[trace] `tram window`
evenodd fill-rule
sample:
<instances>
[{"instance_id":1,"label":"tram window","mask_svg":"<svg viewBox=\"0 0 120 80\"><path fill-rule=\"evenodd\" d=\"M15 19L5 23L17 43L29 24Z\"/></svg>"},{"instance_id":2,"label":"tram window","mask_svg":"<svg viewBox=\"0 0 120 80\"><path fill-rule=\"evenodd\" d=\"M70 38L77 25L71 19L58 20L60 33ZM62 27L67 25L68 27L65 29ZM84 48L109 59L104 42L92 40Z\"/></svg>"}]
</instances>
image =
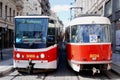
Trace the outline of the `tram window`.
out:
<instances>
[{"instance_id":1,"label":"tram window","mask_svg":"<svg viewBox=\"0 0 120 80\"><path fill-rule=\"evenodd\" d=\"M72 26L71 29L71 42L76 42L77 38L77 35L76 34L78 33L77 26Z\"/></svg>"},{"instance_id":2,"label":"tram window","mask_svg":"<svg viewBox=\"0 0 120 80\"><path fill-rule=\"evenodd\" d=\"M15 46L19 48L24 48L28 49L31 48L33 49L42 48L46 47L46 43L47 31L48 19L44 18L17 18L19 19L15 19Z\"/></svg>"},{"instance_id":3,"label":"tram window","mask_svg":"<svg viewBox=\"0 0 120 80\"><path fill-rule=\"evenodd\" d=\"M83 26L82 34L83 38L83 42L87 43L88 41L89 43L89 35L88 30L89 28L85 26Z\"/></svg>"},{"instance_id":4,"label":"tram window","mask_svg":"<svg viewBox=\"0 0 120 80\"><path fill-rule=\"evenodd\" d=\"M101 42L100 36L97 37L97 42Z\"/></svg>"},{"instance_id":5,"label":"tram window","mask_svg":"<svg viewBox=\"0 0 120 80\"><path fill-rule=\"evenodd\" d=\"M108 27L110 26L103 24L89 24L85 25L81 25L73 26L71 28L71 42L78 43L78 42L81 43L96 43L105 42L109 42L110 40L109 39L110 37L108 36L110 36L108 32L109 32L109 28Z\"/></svg>"},{"instance_id":6,"label":"tram window","mask_svg":"<svg viewBox=\"0 0 120 80\"><path fill-rule=\"evenodd\" d=\"M34 34L35 38L41 38L42 36L42 31L38 32L40 31L35 31Z\"/></svg>"},{"instance_id":7,"label":"tram window","mask_svg":"<svg viewBox=\"0 0 120 80\"><path fill-rule=\"evenodd\" d=\"M55 28L48 28L48 35L55 35Z\"/></svg>"},{"instance_id":8,"label":"tram window","mask_svg":"<svg viewBox=\"0 0 120 80\"><path fill-rule=\"evenodd\" d=\"M48 30L48 34L47 39L48 43L54 43L55 41L55 28L53 28L49 27Z\"/></svg>"},{"instance_id":9,"label":"tram window","mask_svg":"<svg viewBox=\"0 0 120 80\"><path fill-rule=\"evenodd\" d=\"M49 23L54 23L54 20L49 20Z\"/></svg>"},{"instance_id":10,"label":"tram window","mask_svg":"<svg viewBox=\"0 0 120 80\"><path fill-rule=\"evenodd\" d=\"M67 43L68 42L70 42L70 28L67 28L66 31L65 35Z\"/></svg>"},{"instance_id":11,"label":"tram window","mask_svg":"<svg viewBox=\"0 0 120 80\"><path fill-rule=\"evenodd\" d=\"M55 42L55 36L51 35L48 35L47 40L49 42Z\"/></svg>"}]
</instances>

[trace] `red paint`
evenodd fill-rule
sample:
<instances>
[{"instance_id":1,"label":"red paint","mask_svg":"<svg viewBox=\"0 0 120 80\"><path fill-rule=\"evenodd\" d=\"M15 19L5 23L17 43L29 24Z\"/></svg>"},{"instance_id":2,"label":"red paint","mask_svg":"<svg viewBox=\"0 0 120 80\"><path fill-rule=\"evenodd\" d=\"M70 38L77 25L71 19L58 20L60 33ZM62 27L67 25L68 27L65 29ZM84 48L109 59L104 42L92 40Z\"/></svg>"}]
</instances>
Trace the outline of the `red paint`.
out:
<instances>
[{"instance_id":1,"label":"red paint","mask_svg":"<svg viewBox=\"0 0 120 80\"><path fill-rule=\"evenodd\" d=\"M14 49L14 59L17 60L30 60L28 59L35 60L48 60L48 62L53 61L57 59L57 54L58 56L57 52L58 54L57 49L57 47L55 47L47 51L37 52L31 52L27 51L29 52L16 51ZM45 58L40 58L40 54L45 54ZM16 55L18 53L21 55L20 58L17 58ZM32 57L30 57L26 56L28 55ZM24 56L24 58L21 57ZM36 57L39 56L39 58Z\"/></svg>"},{"instance_id":2,"label":"red paint","mask_svg":"<svg viewBox=\"0 0 120 80\"><path fill-rule=\"evenodd\" d=\"M85 44L87 45L81 45L67 44L67 48L66 46L67 52L67 57L69 60L82 61L109 61L111 58L112 57L111 46L110 44L101 44L103 45L99 44L93 45L94 44L89 45ZM94 58L95 56L96 60L93 60L92 57Z\"/></svg>"}]
</instances>

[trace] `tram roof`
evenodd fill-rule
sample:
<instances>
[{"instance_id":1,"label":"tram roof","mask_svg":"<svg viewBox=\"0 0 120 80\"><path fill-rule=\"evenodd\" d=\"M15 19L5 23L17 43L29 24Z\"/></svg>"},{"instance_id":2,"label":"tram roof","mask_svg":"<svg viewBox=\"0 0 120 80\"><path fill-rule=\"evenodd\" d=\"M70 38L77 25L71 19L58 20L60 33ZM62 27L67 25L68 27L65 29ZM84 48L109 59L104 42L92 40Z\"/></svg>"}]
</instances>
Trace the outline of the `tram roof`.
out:
<instances>
[{"instance_id":1,"label":"tram roof","mask_svg":"<svg viewBox=\"0 0 120 80\"><path fill-rule=\"evenodd\" d=\"M47 16L15 16L15 18L50 18Z\"/></svg>"},{"instance_id":2,"label":"tram roof","mask_svg":"<svg viewBox=\"0 0 120 80\"><path fill-rule=\"evenodd\" d=\"M15 18L49 18L53 20L57 20L53 17L51 16L15 16Z\"/></svg>"},{"instance_id":3,"label":"tram roof","mask_svg":"<svg viewBox=\"0 0 120 80\"><path fill-rule=\"evenodd\" d=\"M79 17L72 20L68 25L69 26L83 24L111 24L109 19L105 17L99 16L86 16L82 17Z\"/></svg>"}]
</instances>

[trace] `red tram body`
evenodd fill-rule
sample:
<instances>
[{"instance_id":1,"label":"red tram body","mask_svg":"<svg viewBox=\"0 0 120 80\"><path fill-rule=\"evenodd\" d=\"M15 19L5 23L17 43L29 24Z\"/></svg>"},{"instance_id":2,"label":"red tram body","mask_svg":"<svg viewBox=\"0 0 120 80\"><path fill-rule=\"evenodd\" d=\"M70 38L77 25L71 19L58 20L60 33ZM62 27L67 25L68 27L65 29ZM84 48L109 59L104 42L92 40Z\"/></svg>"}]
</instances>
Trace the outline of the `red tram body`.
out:
<instances>
[{"instance_id":1,"label":"red tram body","mask_svg":"<svg viewBox=\"0 0 120 80\"><path fill-rule=\"evenodd\" d=\"M56 69L57 67L57 60L58 56L57 58L58 53L57 49L57 45L53 45L55 46L43 49L36 49L32 50L28 49L19 49L15 48L14 50L14 54L15 66L18 68L27 68L29 64L30 61L35 64L34 67L34 68L39 69Z\"/></svg>"},{"instance_id":2,"label":"red tram body","mask_svg":"<svg viewBox=\"0 0 120 80\"><path fill-rule=\"evenodd\" d=\"M96 72L100 72L100 70L107 70L111 69L111 65L112 53L111 49L110 34L110 23L109 19L105 18L106 17L94 16L88 16L84 17L80 17L72 20L69 25L66 29L66 37L67 45L66 43L67 56L68 62L72 69L78 72L82 70L92 70ZM100 38L101 40L98 39Z\"/></svg>"},{"instance_id":3,"label":"red tram body","mask_svg":"<svg viewBox=\"0 0 120 80\"><path fill-rule=\"evenodd\" d=\"M58 45L57 40L58 42L57 36L59 36L60 35L59 30L60 29L57 25L56 27L56 21L55 19L48 16L16 16L15 19L15 28L14 49L14 68L18 69L18 71L23 71L27 70L29 73L33 70L52 70L57 69L58 57Z\"/></svg>"}]
</instances>

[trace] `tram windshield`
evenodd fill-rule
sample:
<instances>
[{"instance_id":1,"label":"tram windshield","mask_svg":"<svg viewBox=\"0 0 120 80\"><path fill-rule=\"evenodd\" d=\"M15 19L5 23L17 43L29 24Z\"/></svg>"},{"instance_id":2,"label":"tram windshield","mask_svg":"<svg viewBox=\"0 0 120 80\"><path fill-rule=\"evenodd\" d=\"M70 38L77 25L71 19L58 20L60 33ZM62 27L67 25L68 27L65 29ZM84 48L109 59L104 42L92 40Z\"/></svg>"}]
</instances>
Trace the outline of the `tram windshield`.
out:
<instances>
[{"instance_id":1,"label":"tram windshield","mask_svg":"<svg viewBox=\"0 0 120 80\"><path fill-rule=\"evenodd\" d=\"M71 40L70 38L71 42L75 43L79 43L77 42L82 43L103 43L110 42L110 32L109 28L110 26L106 24L89 24L85 25L80 25L72 26L71 29Z\"/></svg>"},{"instance_id":2,"label":"tram windshield","mask_svg":"<svg viewBox=\"0 0 120 80\"><path fill-rule=\"evenodd\" d=\"M43 18L16 18L15 21L15 47L22 48L42 48L46 47L46 41L47 31L48 19L46 18L47 19Z\"/></svg>"}]
</instances>

